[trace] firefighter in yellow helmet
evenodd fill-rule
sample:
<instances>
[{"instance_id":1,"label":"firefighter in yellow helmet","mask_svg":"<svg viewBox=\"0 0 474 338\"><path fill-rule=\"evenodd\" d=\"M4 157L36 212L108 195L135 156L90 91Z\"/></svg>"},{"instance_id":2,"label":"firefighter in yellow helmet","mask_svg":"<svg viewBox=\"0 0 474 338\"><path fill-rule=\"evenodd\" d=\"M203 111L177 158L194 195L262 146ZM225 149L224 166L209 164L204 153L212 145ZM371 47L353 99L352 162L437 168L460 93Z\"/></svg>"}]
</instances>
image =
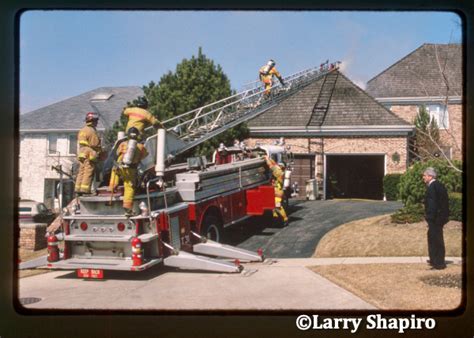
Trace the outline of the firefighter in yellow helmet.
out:
<instances>
[{"instance_id":1,"label":"firefighter in yellow helmet","mask_svg":"<svg viewBox=\"0 0 474 338\"><path fill-rule=\"evenodd\" d=\"M269 60L266 65L262 66L259 71L259 77L262 82L263 82L265 89L264 95L267 96L270 94L270 88L272 87L273 83L273 76L277 77L280 83L284 86L285 86L285 84L281 76L281 75L275 67L275 61L271 60Z\"/></svg>"},{"instance_id":2,"label":"firefighter in yellow helmet","mask_svg":"<svg viewBox=\"0 0 474 338\"><path fill-rule=\"evenodd\" d=\"M285 226L288 222L288 217L284 208L282 204L284 197L284 191L283 187L284 179L284 172L280 166L277 163L267 156L264 157L268 166L272 173L273 179L273 183L275 195L275 208L273 212L273 217L277 218L280 216Z\"/></svg>"},{"instance_id":3,"label":"firefighter in yellow helmet","mask_svg":"<svg viewBox=\"0 0 474 338\"><path fill-rule=\"evenodd\" d=\"M99 159L100 152L102 151L101 146L101 142L96 129L99 117L97 113L92 112L88 112L85 119L86 125L79 131L78 136L79 150L78 159L80 164L75 186L75 192L79 195L91 193L91 187L96 165Z\"/></svg>"},{"instance_id":4,"label":"firefighter in yellow helmet","mask_svg":"<svg viewBox=\"0 0 474 338\"><path fill-rule=\"evenodd\" d=\"M119 179L122 178L124 186L123 206L126 216L133 216L133 200L135 193L135 183L137 176L137 169L139 162L149 154L143 144L136 142L133 147L129 148L130 141L137 141L139 134L139 130L135 127L128 128L127 136L129 140L128 142L122 142L118 147L117 151L119 167L113 167L109 184L109 189L113 192L119 183ZM131 164L127 165L123 164L128 156Z\"/></svg>"},{"instance_id":5,"label":"firefighter in yellow helmet","mask_svg":"<svg viewBox=\"0 0 474 338\"><path fill-rule=\"evenodd\" d=\"M139 140L145 129L150 126L154 126L156 128L163 128L162 123L157 119L149 112L147 111L148 105L148 101L143 97L139 97L134 107L124 108L123 113L128 119L125 132L128 133L128 130L133 127L137 129L139 133Z\"/></svg>"}]
</instances>

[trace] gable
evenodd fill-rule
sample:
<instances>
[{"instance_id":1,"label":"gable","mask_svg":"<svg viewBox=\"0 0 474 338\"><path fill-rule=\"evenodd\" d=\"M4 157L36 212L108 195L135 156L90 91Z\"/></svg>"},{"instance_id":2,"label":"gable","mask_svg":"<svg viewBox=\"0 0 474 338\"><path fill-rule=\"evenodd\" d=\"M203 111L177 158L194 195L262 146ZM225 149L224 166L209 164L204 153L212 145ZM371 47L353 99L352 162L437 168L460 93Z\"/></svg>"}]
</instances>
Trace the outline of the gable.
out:
<instances>
[{"instance_id":1,"label":"gable","mask_svg":"<svg viewBox=\"0 0 474 338\"><path fill-rule=\"evenodd\" d=\"M379 98L412 97L427 97L458 96L462 95L463 78L462 69L462 44L425 44L420 47L397 62L370 80L368 81L366 91L374 97Z\"/></svg>"},{"instance_id":2,"label":"gable","mask_svg":"<svg viewBox=\"0 0 474 338\"><path fill-rule=\"evenodd\" d=\"M341 73L339 71L335 71L312 83L249 122L249 128L270 127L302 127L306 128L317 127L321 128L330 127L379 126L410 126L407 122L398 117L375 100ZM315 109L328 93L330 95L328 108L323 114ZM330 81L331 77L335 81L333 91L324 86L325 81Z\"/></svg>"}]
</instances>

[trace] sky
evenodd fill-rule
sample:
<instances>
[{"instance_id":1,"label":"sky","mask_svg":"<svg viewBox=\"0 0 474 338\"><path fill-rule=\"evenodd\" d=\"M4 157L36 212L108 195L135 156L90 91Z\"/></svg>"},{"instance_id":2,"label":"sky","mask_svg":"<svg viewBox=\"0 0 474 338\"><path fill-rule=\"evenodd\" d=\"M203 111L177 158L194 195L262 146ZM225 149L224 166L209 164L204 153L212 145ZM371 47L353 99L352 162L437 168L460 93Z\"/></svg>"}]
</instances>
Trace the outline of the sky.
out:
<instances>
[{"instance_id":1,"label":"sky","mask_svg":"<svg viewBox=\"0 0 474 338\"><path fill-rule=\"evenodd\" d=\"M20 113L26 113L99 87L112 86L143 86L152 81L157 83L164 74L175 69L178 63L197 54L200 46L205 55L221 66L231 82L232 88L238 90L244 85L257 79L258 69L270 59L276 60L276 67L284 77L305 69L316 66L328 59L332 61L341 61L341 71L363 89L366 82L420 46L424 43L460 43L462 39L461 19L451 12L276 11L52 11L30 10L20 16Z\"/></svg>"}]
</instances>

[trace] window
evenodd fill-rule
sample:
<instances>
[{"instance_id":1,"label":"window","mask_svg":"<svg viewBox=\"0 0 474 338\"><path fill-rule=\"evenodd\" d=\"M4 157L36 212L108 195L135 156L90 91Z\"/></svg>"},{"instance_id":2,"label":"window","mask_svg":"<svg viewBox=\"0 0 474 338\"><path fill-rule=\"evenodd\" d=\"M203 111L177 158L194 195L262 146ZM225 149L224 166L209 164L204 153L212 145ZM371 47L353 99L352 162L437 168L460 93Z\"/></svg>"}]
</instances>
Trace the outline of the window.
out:
<instances>
[{"instance_id":1,"label":"window","mask_svg":"<svg viewBox=\"0 0 474 338\"><path fill-rule=\"evenodd\" d=\"M75 134L71 134L68 136L69 146L68 154L77 154L77 135Z\"/></svg>"},{"instance_id":2,"label":"window","mask_svg":"<svg viewBox=\"0 0 474 338\"><path fill-rule=\"evenodd\" d=\"M49 134L48 137L48 153L51 154L56 154L57 152L57 142L58 136L55 134Z\"/></svg>"},{"instance_id":3,"label":"window","mask_svg":"<svg viewBox=\"0 0 474 338\"><path fill-rule=\"evenodd\" d=\"M112 93L100 93L96 94L89 100L94 101L106 101L110 99L113 95Z\"/></svg>"},{"instance_id":4,"label":"window","mask_svg":"<svg viewBox=\"0 0 474 338\"><path fill-rule=\"evenodd\" d=\"M431 104L426 106L426 108L430 115L437 123L439 128L442 129L448 129L449 127L449 119L448 110L446 106L442 104Z\"/></svg>"}]
</instances>

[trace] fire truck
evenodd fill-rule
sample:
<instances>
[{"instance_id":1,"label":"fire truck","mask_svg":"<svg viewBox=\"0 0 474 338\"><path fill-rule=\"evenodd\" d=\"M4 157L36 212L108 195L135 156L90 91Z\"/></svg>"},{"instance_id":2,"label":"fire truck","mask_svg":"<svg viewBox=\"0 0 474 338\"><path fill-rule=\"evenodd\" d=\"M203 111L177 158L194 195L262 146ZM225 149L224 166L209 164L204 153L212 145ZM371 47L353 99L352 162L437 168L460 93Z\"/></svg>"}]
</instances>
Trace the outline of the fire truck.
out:
<instances>
[{"instance_id":1,"label":"fire truck","mask_svg":"<svg viewBox=\"0 0 474 338\"><path fill-rule=\"evenodd\" d=\"M243 270L242 262L260 262L265 259L262 251L253 252L220 243L224 227L244 220L252 216L261 216L275 208L274 188L271 183L271 174L261 154L271 157L280 163L291 162L290 150L282 142L272 145L259 145L250 149L237 143L231 147L220 146L209 163L205 157L192 157L187 159L186 163L174 164L175 159L188 150L228 129L256 116L276 105L281 100L334 69L333 65L308 69L285 78L286 86L277 85L272 88L270 96L263 94L264 90L259 83L235 95L175 117L163 122L164 127L146 139L145 146L149 154L139 165L140 188L134 198L133 208L135 216L125 217L123 210L123 186L119 186L118 191L112 192L105 187L98 187L96 196L82 196L77 198L76 202L62 210L61 232L48 236L48 268L75 270L80 278L102 278L104 271L113 270L142 271L158 264L184 269L237 273ZM286 165L285 186L289 187L291 166ZM120 136L111 152L112 159L118 145L126 139ZM62 255L58 250L60 240L64 242Z\"/></svg>"}]
</instances>

